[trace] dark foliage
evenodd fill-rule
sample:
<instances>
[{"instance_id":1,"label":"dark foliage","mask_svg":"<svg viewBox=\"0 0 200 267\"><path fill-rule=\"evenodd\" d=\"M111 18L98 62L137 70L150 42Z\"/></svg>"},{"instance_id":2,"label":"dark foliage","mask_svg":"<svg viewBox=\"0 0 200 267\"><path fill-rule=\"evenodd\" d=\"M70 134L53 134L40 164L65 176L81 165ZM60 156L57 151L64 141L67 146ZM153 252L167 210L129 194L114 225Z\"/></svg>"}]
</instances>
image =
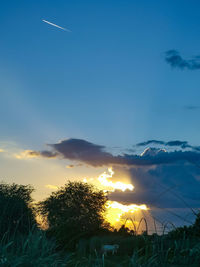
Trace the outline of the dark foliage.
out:
<instances>
[{"instance_id":1,"label":"dark foliage","mask_svg":"<svg viewBox=\"0 0 200 267\"><path fill-rule=\"evenodd\" d=\"M168 237L175 240L185 238L200 238L200 213L199 211L196 215L196 218L194 224L189 226L185 226L179 227L174 230L169 232L168 235Z\"/></svg>"},{"instance_id":2,"label":"dark foliage","mask_svg":"<svg viewBox=\"0 0 200 267\"><path fill-rule=\"evenodd\" d=\"M57 191L52 193L47 199L43 201L38 204L38 209L42 216L46 216L49 226L48 231L53 235L54 235L61 245L67 247L72 245L78 239L83 236L89 236L97 232L102 230L102 228L106 227L103 214L105 211L105 206L107 198L103 191L96 190L92 185L86 183L78 182L71 182L69 181L66 185L62 187Z\"/></svg>"},{"instance_id":3,"label":"dark foliage","mask_svg":"<svg viewBox=\"0 0 200 267\"><path fill-rule=\"evenodd\" d=\"M196 216L196 219L194 224L193 225L194 230L196 234L200 237L200 212L198 212Z\"/></svg>"},{"instance_id":4,"label":"dark foliage","mask_svg":"<svg viewBox=\"0 0 200 267\"><path fill-rule=\"evenodd\" d=\"M28 233L35 223L34 210L32 206L32 201L31 194L34 190L32 186L28 185L19 185L14 183L12 184L0 183L0 211L1 209L0 218L0 236L4 235L5 233L10 234L17 232L24 233Z\"/></svg>"}]
</instances>

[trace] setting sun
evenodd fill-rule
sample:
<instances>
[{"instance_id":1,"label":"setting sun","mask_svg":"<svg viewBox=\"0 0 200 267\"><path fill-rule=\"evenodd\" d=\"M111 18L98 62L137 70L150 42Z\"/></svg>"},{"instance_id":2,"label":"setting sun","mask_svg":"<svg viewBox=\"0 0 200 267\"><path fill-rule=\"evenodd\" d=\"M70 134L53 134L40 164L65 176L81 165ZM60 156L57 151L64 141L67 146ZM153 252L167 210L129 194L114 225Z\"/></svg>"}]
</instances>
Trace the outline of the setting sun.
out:
<instances>
[{"instance_id":1,"label":"setting sun","mask_svg":"<svg viewBox=\"0 0 200 267\"><path fill-rule=\"evenodd\" d=\"M107 212L106 218L112 226L119 226L117 225L122 219L126 219L131 218L137 213L137 215L140 215L139 211L147 211L148 209L146 205L145 204L139 205L134 204L126 205L120 203L115 201L108 201ZM139 216L137 217L143 217L141 216L143 215Z\"/></svg>"},{"instance_id":2,"label":"setting sun","mask_svg":"<svg viewBox=\"0 0 200 267\"><path fill-rule=\"evenodd\" d=\"M144 204L138 205L133 203L128 205L120 203L116 201L114 201L108 200L107 205L106 215L106 219L113 227L118 228L120 227L123 222L124 218L125 220L129 218L133 219L133 218L136 214L139 221L142 217L141 211L146 211L150 209ZM98 176L97 181L101 184L97 184L97 186L102 188L103 189L105 193L112 192L116 191L117 190L124 192L127 190L132 191L134 190L134 185L128 183L124 183L120 181L115 182L111 180L113 176L115 173L112 167L110 167L107 172L105 171L101 174ZM89 180L85 178L84 177L83 182L89 182ZM127 226L131 228L133 226L127 222ZM138 221L135 221L134 224L138 224Z\"/></svg>"},{"instance_id":3,"label":"setting sun","mask_svg":"<svg viewBox=\"0 0 200 267\"><path fill-rule=\"evenodd\" d=\"M90 266L189 266L193 267L200 266L200 122L200 34L200 1L160 1L156 0L148 1L87 1L47 1L36 0L32 1L1 1L0 10L1 31L0 56L0 112L1 116L0 131L0 241L0 266L47 266L51 267Z\"/></svg>"}]
</instances>

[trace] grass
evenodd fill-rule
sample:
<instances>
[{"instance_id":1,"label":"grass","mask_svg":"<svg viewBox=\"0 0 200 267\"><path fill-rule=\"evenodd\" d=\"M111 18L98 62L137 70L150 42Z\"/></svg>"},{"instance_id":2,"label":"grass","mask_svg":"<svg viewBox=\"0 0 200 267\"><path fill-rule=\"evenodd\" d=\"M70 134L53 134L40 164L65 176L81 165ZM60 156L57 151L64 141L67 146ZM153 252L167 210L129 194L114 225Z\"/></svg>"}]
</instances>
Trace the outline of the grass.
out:
<instances>
[{"instance_id":1,"label":"grass","mask_svg":"<svg viewBox=\"0 0 200 267\"><path fill-rule=\"evenodd\" d=\"M23 267L36 266L40 267L47 266L66 266L66 262L69 261L70 254L65 253L65 256L62 252L57 252L57 249L55 241L47 239L45 232L38 229L33 229L26 235L17 234L11 237L11 236L4 235L0 242L0 266L19 267L17 266Z\"/></svg>"},{"instance_id":2,"label":"grass","mask_svg":"<svg viewBox=\"0 0 200 267\"><path fill-rule=\"evenodd\" d=\"M176 240L168 234L159 236L160 235L143 235L129 236L114 234L114 233L107 236L94 236L88 239L80 239L77 244L76 249L72 252L62 251L58 250L55 240L51 240L47 237L45 232L34 227L27 235L16 234L12 236L4 235L0 241L0 266L11 267L26 267L65 266L74 267L72 266L87 267L110 267L114 266L125 267L152 267L160 266L164 267L173 266L188 266L195 267L199 266L200 258L200 238L196 237L187 237L184 235ZM119 249L116 255L109 254L106 256L102 256L101 251L101 246L104 244L119 244Z\"/></svg>"},{"instance_id":3,"label":"grass","mask_svg":"<svg viewBox=\"0 0 200 267\"><path fill-rule=\"evenodd\" d=\"M177 241L169 238L167 235L159 236L137 236L121 238L118 237L118 243L120 247L117 255L107 255L103 260L101 256L98 252L98 248L100 244L113 243L117 241L112 237L109 241L109 237L102 237L96 238L94 243L94 236L90 241L80 242L81 251L87 254L81 256L79 250L79 255L77 252L77 263L79 259L80 264L79 266L147 266L194 266L192 267L199 266L200 258L200 246L199 239L186 239L184 238ZM94 248L92 253L91 249L91 243L93 247L95 242L98 247ZM89 242L89 246L90 252L86 253L86 249ZM91 265L92 259L96 261L96 265Z\"/></svg>"}]
</instances>

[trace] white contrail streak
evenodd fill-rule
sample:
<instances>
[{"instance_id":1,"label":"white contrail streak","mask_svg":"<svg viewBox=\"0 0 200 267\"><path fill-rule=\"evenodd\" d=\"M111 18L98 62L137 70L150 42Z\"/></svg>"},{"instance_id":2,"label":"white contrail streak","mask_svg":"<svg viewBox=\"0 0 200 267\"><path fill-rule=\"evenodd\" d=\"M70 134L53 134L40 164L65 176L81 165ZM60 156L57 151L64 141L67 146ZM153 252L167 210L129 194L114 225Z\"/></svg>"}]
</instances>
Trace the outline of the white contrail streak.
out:
<instances>
[{"instance_id":1,"label":"white contrail streak","mask_svg":"<svg viewBox=\"0 0 200 267\"><path fill-rule=\"evenodd\" d=\"M42 20L42 21L53 26L68 32L72 32L71 31L67 29L55 24L43 19Z\"/></svg>"}]
</instances>

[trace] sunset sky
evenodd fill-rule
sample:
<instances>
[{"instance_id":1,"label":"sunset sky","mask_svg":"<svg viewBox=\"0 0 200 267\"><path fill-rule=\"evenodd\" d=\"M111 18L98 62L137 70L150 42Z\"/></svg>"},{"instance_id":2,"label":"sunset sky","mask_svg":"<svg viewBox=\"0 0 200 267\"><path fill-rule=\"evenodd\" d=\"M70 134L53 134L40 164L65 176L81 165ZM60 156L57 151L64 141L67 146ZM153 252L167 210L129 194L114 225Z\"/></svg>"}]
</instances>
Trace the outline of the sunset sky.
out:
<instances>
[{"instance_id":1,"label":"sunset sky","mask_svg":"<svg viewBox=\"0 0 200 267\"><path fill-rule=\"evenodd\" d=\"M121 203L141 205L145 203L160 220L165 220L166 213L176 222L180 224L184 222L170 211L189 219L191 211L187 207L199 208L200 174L200 142L199 138L200 126L200 21L199 17L200 2L196 0L140 1L50 1L8 1L0 3L0 133L0 180L25 184L32 184L37 190L34 195L36 200L40 200L47 196L57 187L64 185L67 180L86 180L98 184L98 177L112 166L115 173L111 179L115 182L120 181L135 186L134 190L119 191L110 192L110 198ZM57 25L61 28L48 24L45 20Z\"/></svg>"}]
</instances>

